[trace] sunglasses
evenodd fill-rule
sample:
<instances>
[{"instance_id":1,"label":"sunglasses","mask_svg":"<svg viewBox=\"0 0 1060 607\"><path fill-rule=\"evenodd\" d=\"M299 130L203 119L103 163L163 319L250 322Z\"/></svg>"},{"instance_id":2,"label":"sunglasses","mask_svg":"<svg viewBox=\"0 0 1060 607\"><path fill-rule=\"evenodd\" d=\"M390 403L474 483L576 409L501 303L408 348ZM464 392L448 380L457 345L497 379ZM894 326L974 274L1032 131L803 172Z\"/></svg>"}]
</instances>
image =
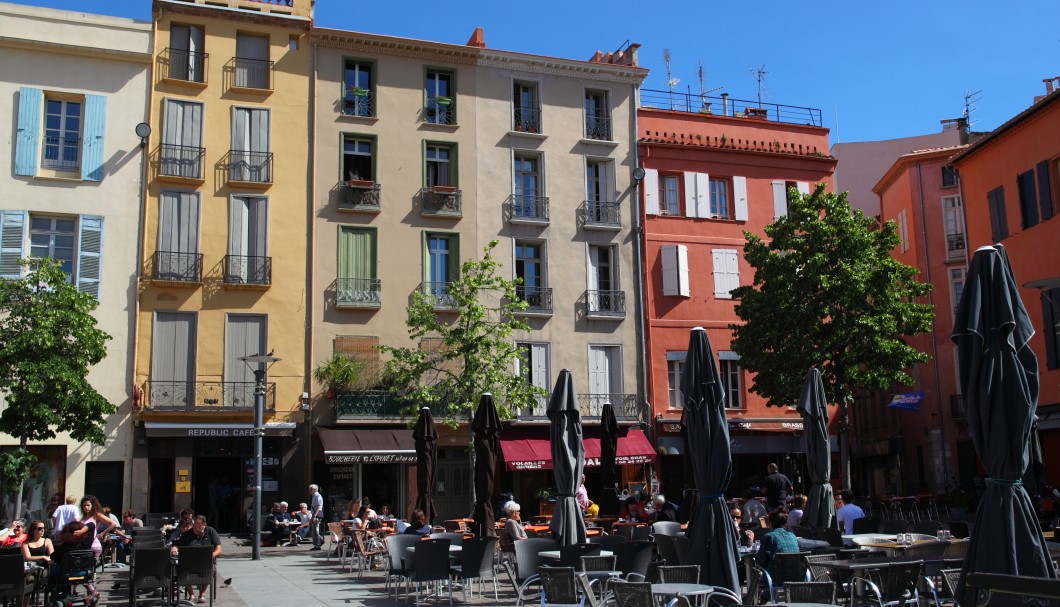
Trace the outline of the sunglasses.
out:
<instances>
[{"instance_id":1,"label":"sunglasses","mask_svg":"<svg viewBox=\"0 0 1060 607\"><path fill-rule=\"evenodd\" d=\"M34 527L30 530L35 531L44 531L45 529L45 527L39 526L38 527Z\"/></svg>"}]
</instances>

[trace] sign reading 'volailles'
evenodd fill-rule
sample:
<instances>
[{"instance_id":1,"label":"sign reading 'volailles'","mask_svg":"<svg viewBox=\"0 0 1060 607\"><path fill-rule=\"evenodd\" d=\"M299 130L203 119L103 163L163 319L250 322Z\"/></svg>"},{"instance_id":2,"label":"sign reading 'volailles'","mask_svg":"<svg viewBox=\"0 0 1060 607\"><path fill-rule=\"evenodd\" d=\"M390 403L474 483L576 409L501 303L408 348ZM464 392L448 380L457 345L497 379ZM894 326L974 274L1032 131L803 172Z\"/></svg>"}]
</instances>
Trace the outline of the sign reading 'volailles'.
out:
<instances>
[{"instance_id":1,"label":"sign reading 'volailles'","mask_svg":"<svg viewBox=\"0 0 1060 607\"><path fill-rule=\"evenodd\" d=\"M336 454L332 453L325 456L326 464L374 463L415 463L417 460L415 453L396 453L374 454Z\"/></svg>"}]
</instances>

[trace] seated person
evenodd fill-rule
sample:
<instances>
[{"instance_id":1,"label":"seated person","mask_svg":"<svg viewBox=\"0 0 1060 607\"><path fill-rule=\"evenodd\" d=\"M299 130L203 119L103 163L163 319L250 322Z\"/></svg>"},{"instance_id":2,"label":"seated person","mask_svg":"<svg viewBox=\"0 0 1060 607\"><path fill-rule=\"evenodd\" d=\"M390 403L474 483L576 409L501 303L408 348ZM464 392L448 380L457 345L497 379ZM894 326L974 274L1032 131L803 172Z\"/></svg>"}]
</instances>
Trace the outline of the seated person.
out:
<instances>
[{"instance_id":1,"label":"seated person","mask_svg":"<svg viewBox=\"0 0 1060 607\"><path fill-rule=\"evenodd\" d=\"M289 510L289 504L285 501L281 501L279 504L280 509L276 520L283 521L289 521L293 518Z\"/></svg>"},{"instance_id":2,"label":"seated person","mask_svg":"<svg viewBox=\"0 0 1060 607\"><path fill-rule=\"evenodd\" d=\"M299 504L299 510L295 513L295 517L300 521L300 523L295 532L298 539L305 539L310 535L311 529L312 514L308 509L308 505L304 502Z\"/></svg>"},{"instance_id":3,"label":"seated person","mask_svg":"<svg viewBox=\"0 0 1060 607\"><path fill-rule=\"evenodd\" d=\"M354 499L348 505L345 520L352 520L356 518L360 510L361 504L360 500Z\"/></svg>"},{"instance_id":4,"label":"seated person","mask_svg":"<svg viewBox=\"0 0 1060 607\"><path fill-rule=\"evenodd\" d=\"M853 503L854 497L853 492L846 490L841 492L836 499L835 504L837 510L836 517L840 527L844 534L853 534L853 524L854 520L865 517L865 513L860 507Z\"/></svg>"},{"instance_id":5,"label":"seated person","mask_svg":"<svg viewBox=\"0 0 1060 607\"><path fill-rule=\"evenodd\" d=\"M520 514L521 506L517 503L513 501L509 501L504 505L503 509L507 519L504 526L504 530L512 541L527 539L527 535L522 523Z\"/></svg>"},{"instance_id":6,"label":"seated person","mask_svg":"<svg viewBox=\"0 0 1060 607\"><path fill-rule=\"evenodd\" d=\"M58 532L57 539L59 543L55 548L51 558L51 564L49 576L53 579L57 579L58 568L62 563L63 557L69 552L76 550L84 550L91 551L95 538L95 524L94 519L89 519L88 522L75 521L68 523ZM94 583L85 583L87 599L98 599L100 594L95 588Z\"/></svg>"},{"instance_id":7,"label":"seated person","mask_svg":"<svg viewBox=\"0 0 1060 607\"><path fill-rule=\"evenodd\" d=\"M759 550L755 556L756 563L772 575L776 559L776 555L782 553L796 553L800 551L797 537L786 528L787 514L779 510L769 515L770 530L762 536Z\"/></svg>"},{"instance_id":8,"label":"seated person","mask_svg":"<svg viewBox=\"0 0 1060 607\"><path fill-rule=\"evenodd\" d=\"M283 528L280 524L283 514L280 503L274 503L269 515L265 520L262 526L262 546L274 546L279 537L282 536Z\"/></svg>"},{"instance_id":9,"label":"seated person","mask_svg":"<svg viewBox=\"0 0 1060 607\"><path fill-rule=\"evenodd\" d=\"M678 519L677 509L675 505L667 501L663 494L657 494L653 500L653 505L654 511L653 522L666 521L671 521L676 522Z\"/></svg>"},{"instance_id":10,"label":"seated person","mask_svg":"<svg viewBox=\"0 0 1060 607\"><path fill-rule=\"evenodd\" d=\"M768 513L765 506L756 499L753 491L749 490L745 492L742 508L743 520L747 523L757 525L759 521L762 517L766 517Z\"/></svg>"},{"instance_id":11,"label":"seated person","mask_svg":"<svg viewBox=\"0 0 1060 607\"><path fill-rule=\"evenodd\" d=\"M754 531L749 529L745 530L741 530L742 514L741 509L737 507L732 507L730 510L730 515L739 538L740 546L748 547L753 544L755 535Z\"/></svg>"},{"instance_id":12,"label":"seated person","mask_svg":"<svg viewBox=\"0 0 1060 607\"><path fill-rule=\"evenodd\" d=\"M211 527L207 526L206 516L199 515L194 518L192 527L183 533L177 542L171 548L171 554L178 555L180 547L197 546L204 546L213 547L212 556L215 560L221 553L222 549L219 534ZM201 584L195 603L201 604L206 603L206 591L209 584Z\"/></svg>"},{"instance_id":13,"label":"seated person","mask_svg":"<svg viewBox=\"0 0 1060 607\"><path fill-rule=\"evenodd\" d=\"M379 517L383 520L389 521L395 518L388 503L384 503L381 507L379 511Z\"/></svg>"},{"instance_id":14,"label":"seated person","mask_svg":"<svg viewBox=\"0 0 1060 607\"><path fill-rule=\"evenodd\" d=\"M378 518L377 512L371 508L371 504L370 500L368 496L364 496L361 501L362 505L367 511L367 517L370 519L374 519Z\"/></svg>"},{"instance_id":15,"label":"seated person","mask_svg":"<svg viewBox=\"0 0 1060 607\"><path fill-rule=\"evenodd\" d=\"M25 531L26 526L24 520L20 519L13 522L12 521L10 533L2 540L0 540L0 547L19 547L29 538Z\"/></svg>"},{"instance_id":16,"label":"seated person","mask_svg":"<svg viewBox=\"0 0 1060 607\"><path fill-rule=\"evenodd\" d=\"M791 529L792 528L800 525L803 517L803 509L805 506L807 499L805 495L797 494L792 499L791 504L791 508L788 514L787 528Z\"/></svg>"},{"instance_id":17,"label":"seated person","mask_svg":"<svg viewBox=\"0 0 1060 607\"><path fill-rule=\"evenodd\" d=\"M426 536L433 532L432 526L426 521L426 517L423 511L419 509L414 509L409 517L408 526L403 532L407 534L417 534L422 536Z\"/></svg>"},{"instance_id":18,"label":"seated person","mask_svg":"<svg viewBox=\"0 0 1060 607\"><path fill-rule=\"evenodd\" d=\"M175 527L170 534L167 541L167 544L171 545L177 542L183 533L191 529L193 522L193 515L186 516L182 515Z\"/></svg>"},{"instance_id":19,"label":"seated person","mask_svg":"<svg viewBox=\"0 0 1060 607\"><path fill-rule=\"evenodd\" d=\"M643 502L638 501L635 497L631 496L626 499L625 504L619 515L620 520L622 519L633 522L647 522L650 518L644 506Z\"/></svg>"}]
</instances>

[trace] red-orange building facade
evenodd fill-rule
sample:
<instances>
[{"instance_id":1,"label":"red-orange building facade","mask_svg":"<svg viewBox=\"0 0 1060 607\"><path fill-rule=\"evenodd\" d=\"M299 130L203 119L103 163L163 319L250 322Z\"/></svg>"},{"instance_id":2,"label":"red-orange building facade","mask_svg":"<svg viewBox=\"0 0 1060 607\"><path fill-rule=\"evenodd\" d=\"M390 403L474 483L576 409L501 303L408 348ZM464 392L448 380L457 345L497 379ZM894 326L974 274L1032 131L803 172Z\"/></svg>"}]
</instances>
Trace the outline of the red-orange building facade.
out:
<instances>
[{"instance_id":1,"label":"red-orange building facade","mask_svg":"<svg viewBox=\"0 0 1060 607\"><path fill-rule=\"evenodd\" d=\"M739 322L729 290L753 280L753 270L743 258L744 230L764 237L764 227L785 211L789 186L807 193L818 181L830 185L836 162L828 153L828 129L809 125L803 116L780 122L772 109L760 118L734 108L723 115L642 107L638 111L638 166L645 171L642 181L642 247L644 279L647 394L655 424L656 444L660 452L662 490L674 496L681 485L680 380L691 328L705 327L726 384L734 461L733 490L759 483L768 462L776 461L798 485L803 465L795 454L803 451L800 416L792 409L768 408L762 398L749 392L753 377L740 367L738 357L731 349L731 324Z\"/></svg>"},{"instance_id":2,"label":"red-orange building facade","mask_svg":"<svg viewBox=\"0 0 1060 607\"><path fill-rule=\"evenodd\" d=\"M1057 217L1060 180L1060 90L1052 90L1059 78L1047 81L1047 95L954 158L952 162L959 172L967 226L969 251L994 243L1004 244L1017 282L1022 286L1021 295L1035 328L1031 346L1038 359L1040 373L1039 426L1044 458L1049 485L1060 485L1060 437L1060 221Z\"/></svg>"}]
</instances>

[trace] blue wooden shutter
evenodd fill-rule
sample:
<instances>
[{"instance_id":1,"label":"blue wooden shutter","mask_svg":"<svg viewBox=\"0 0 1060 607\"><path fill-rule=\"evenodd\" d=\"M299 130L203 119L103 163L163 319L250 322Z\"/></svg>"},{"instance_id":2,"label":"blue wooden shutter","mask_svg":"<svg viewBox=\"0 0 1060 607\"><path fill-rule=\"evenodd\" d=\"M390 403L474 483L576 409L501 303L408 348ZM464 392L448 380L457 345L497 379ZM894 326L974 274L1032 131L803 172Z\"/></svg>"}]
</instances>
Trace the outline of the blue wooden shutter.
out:
<instances>
[{"instance_id":1,"label":"blue wooden shutter","mask_svg":"<svg viewBox=\"0 0 1060 607\"><path fill-rule=\"evenodd\" d=\"M103 222L103 216L87 215L81 215L80 220L79 249L77 259L77 286L79 291L93 295L98 301L100 298L100 288L102 268Z\"/></svg>"},{"instance_id":2,"label":"blue wooden shutter","mask_svg":"<svg viewBox=\"0 0 1060 607\"><path fill-rule=\"evenodd\" d=\"M19 103L15 157L15 175L36 176L38 163L41 122L40 118L43 102L43 89L21 87L19 95Z\"/></svg>"},{"instance_id":3,"label":"blue wooden shutter","mask_svg":"<svg viewBox=\"0 0 1060 607\"><path fill-rule=\"evenodd\" d=\"M24 211L6 210L0 212L0 278L19 279L23 273L19 261L23 256L24 231L26 224L26 215Z\"/></svg>"},{"instance_id":4,"label":"blue wooden shutter","mask_svg":"<svg viewBox=\"0 0 1060 607\"><path fill-rule=\"evenodd\" d=\"M1036 167L1039 193L1039 200L1042 220L1050 219L1053 215L1053 206L1050 181L1049 172L1049 161L1041 161Z\"/></svg>"},{"instance_id":5,"label":"blue wooden shutter","mask_svg":"<svg viewBox=\"0 0 1060 607\"><path fill-rule=\"evenodd\" d=\"M82 152L81 175L82 180L101 181L103 176L104 156L104 139L106 112L106 97L97 95L86 95L84 123L84 132L82 140Z\"/></svg>"}]
</instances>

